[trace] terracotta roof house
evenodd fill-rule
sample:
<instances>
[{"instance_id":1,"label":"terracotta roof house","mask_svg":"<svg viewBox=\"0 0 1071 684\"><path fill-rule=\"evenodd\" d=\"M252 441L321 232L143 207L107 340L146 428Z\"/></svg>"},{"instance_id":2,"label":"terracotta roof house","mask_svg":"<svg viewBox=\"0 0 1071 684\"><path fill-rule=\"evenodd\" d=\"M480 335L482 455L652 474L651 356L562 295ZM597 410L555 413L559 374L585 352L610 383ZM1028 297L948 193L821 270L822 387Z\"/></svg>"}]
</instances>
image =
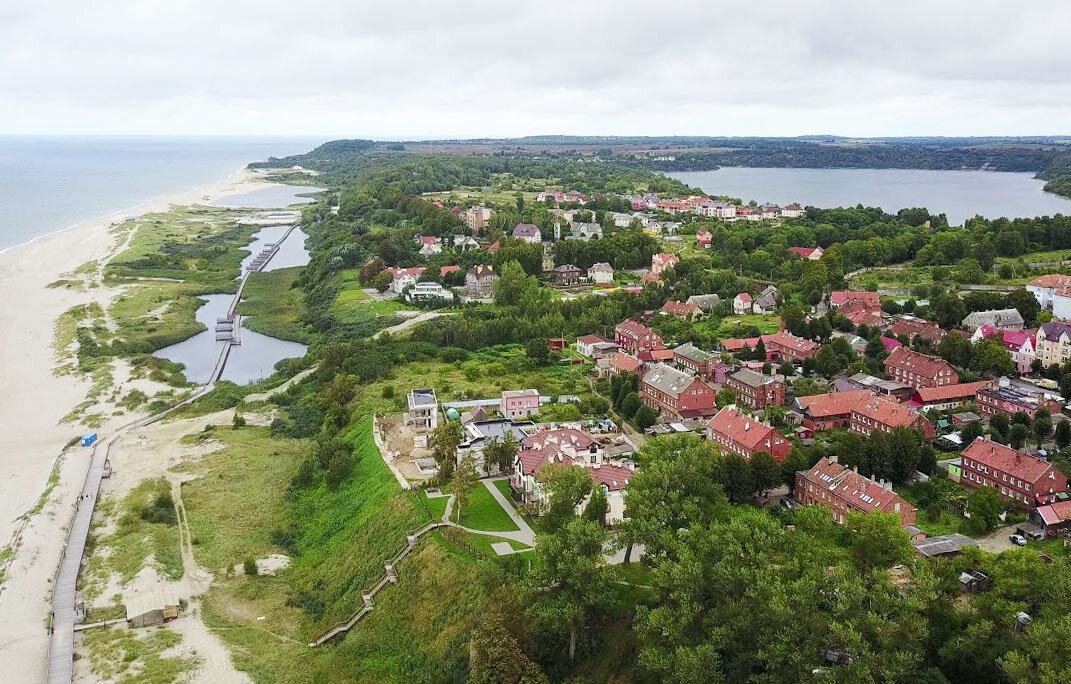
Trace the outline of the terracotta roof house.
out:
<instances>
[{"instance_id":1,"label":"terracotta roof house","mask_svg":"<svg viewBox=\"0 0 1071 684\"><path fill-rule=\"evenodd\" d=\"M947 410L963 406L975 400L979 391L991 385L992 381L980 381L977 382L919 388L908 405L923 410L935 409Z\"/></svg>"},{"instance_id":2,"label":"terracotta roof house","mask_svg":"<svg viewBox=\"0 0 1071 684\"><path fill-rule=\"evenodd\" d=\"M698 247L707 248L711 247L713 239L712 233L708 230L704 229L700 229L696 234L697 244Z\"/></svg>"},{"instance_id":3,"label":"terracotta roof house","mask_svg":"<svg viewBox=\"0 0 1071 684\"><path fill-rule=\"evenodd\" d=\"M651 366L643 376L640 385L640 397L644 403L659 412L660 417L676 420L693 419L712 415L716 410L715 405L716 391L700 379L664 363L658 363Z\"/></svg>"},{"instance_id":4,"label":"terracotta roof house","mask_svg":"<svg viewBox=\"0 0 1071 684\"><path fill-rule=\"evenodd\" d=\"M820 347L818 343L799 337L782 330L772 335L762 337L767 352L768 360L778 358L794 361L798 361L816 355Z\"/></svg>"},{"instance_id":5,"label":"terracotta roof house","mask_svg":"<svg viewBox=\"0 0 1071 684\"><path fill-rule=\"evenodd\" d=\"M981 311L973 312L965 317L962 322L962 327L966 330L973 332L984 326L992 327L1000 330L1015 331L1023 331L1025 323L1023 317L1017 309L1010 308L1006 309Z\"/></svg>"},{"instance_id":6,"label":"terracotta roof house","mask_svg":"<svg viewBox=\"0 0 1071 684\"><path fill-rule=\"evenodd\" d=\"M541 234L537 225L522 223L516 226L512 232L512 237L522 240L526 242L535 244L541 242Z\"/></svg>"},{"instance_id":7,"label":"terracotta roof house","mask_svg":"<svg viewBox=\"0 0 1071 684\"><path fill-rule=\"evenodd\" d=\"M414 286L418 279L425 269L424 267L411 267L409 268L390 268L386 269L392 276L391 291L401 294L405 288Z\"/></svg>"},{"instance_id":8,"label":"terracotta roof house","mask_svg":"<svg viewBox=\"0 0 1071 684\"><path fill-rule=\"evenodd\" d=\"M882 335L880 339L884 346L887 351L891 351L898 347L904 346L899 340Z\"/></svg>"},{"instance_id":9,"label":"terracotta roof house","mask_svg":"<svg viewBox=\"0 0 1071 684\"><path fill-rule=\"evenodd\" d=\"M893 350L884 362L887 378L918 388L939 386L959 383L959 378L957 371L946 361L940 358L926 355L909 349L905 347L900 347Z\"/></svg>"},{"instance_id":10,"label":"terracotta roof house","mask_svg":"<svg viewBox=\"0 0 1071 684\"><path fill-rule=\"evenodd\" d=\"M821 458L810 470L797 472L794 497L802 505L819 505L830 509L834 522L844 525L850 512L868 514L876 511L898 515L901 525L913 525L917 520L917 511L912 505L893 491L890 483L876 482L838 463L835 458Z\"/></svg>"},{"instance_id":11,"label":"terracotta roof house","mask_svg":"<svg viewBox=\"0 0 1071 684\"><path fill-rule=\"evenodd\" d=\"M610 358L610 374L616 374L622 372L637 373L641 367L641 362L635 357L623 352L618 352Z\"/></svg>"},{"instance_id":12,"label":"terracotta roof house","mask_svg":"<svg viewBox=\"0 0 1071 684\"><path fill-rule=\"evenodd\" d=\"M960 483L971 489L987 486L994 487L1003 499L1012 501L1023 507L1030 509L1056 501L1056 495L1065 492L1067 488L1067 476L1044 460L991 441L978 437L962 453L961 465L962 471Z\"/></svg>"},{"instance_id":13,"label":"terracotta roof house","mask_svg":"<svg viewBox=\"0 0 1071 684\"><path fill-rule=\"evenodd\" d=\"M802 425L816 432L840 428L847 428L850 423L852 409L858 403L871 397L871 392L867 389L860 389L851 391L830 393L796 398L794 402L794 408L802 415Z\"/></svg>"},{"instance_id":14,"label":"terracotta roof house","mask_svg":"<svg viewBox=\"0 0 1071 684\"><path fill-rule=\"evenodd\" d=\"M640 351L637 355L645 371L653 365L661 363L671 363L674 357L673 350L665 346L660 346L648 350Z\"/></svg>"},{"instance_id":15,"label":"terracotta roof house","mask_svg":"<svg viewBox=\"0 0 1071 684\"><path fill-rule=\"evenodd\" d=\"M667 301L661 309L661 313L668 314L681 318L688 318L696 315L701 312L698 306L677 301Z\"/></svg>"},{"instance_id":16,"label":"terracotta roof house","mask_svg":"<svg viewBox=\"0 0 1071 684\"><path fill-rule=\"evenodd\" d=\"M1030 282L1026 287L1036 298L1042 309L1052 312L1055 318L1064 320L1071 319L1071 276L1059 274L1050 274L1041 276Z\"/></svg>"},{"instance_id":17,"label":"terracotta roof house","mask_svg":"<svg viewBox=\"0 0 1071 684\"><path fill-rule=\"evenodd\" d=\"M460 271L461 267L457 265L450 265L448 266L442 266L439 270L441 278L446 276L447 274Z\"/></svg>"},{"instance_id":18,"label":"terracotta roof house","mask_svg":"<svg viewBox=\"0 0 1071 684\"><path fill-rule=\"evenodd\" d=\"M1002 330L989 326L982 326L975 331L971 338L972 343L984 338L994 338L1001 342L1009 353L1016 365L1016 371L1020 374L1026 374L1031 372L1032 363L1036 356L1036 333L1032 331L1012 331Z\"/></svg>"},{"instance_id":19,"label":"terracotta roof house","mask_svg":"<svg viewBox=\"0 0 1071 684\"><path fill-rule=\"evenodd\" d=\"M577 338L577 350L579 354L588 358L597 357L597 347L604 345L611 345L616 352L617 344L598 335L585 335Z\"/></svg>"},{"instance_id":20,"label":"terracotta roof house","mask_svg":"<svg viewBox=\"0 0 1071 684\"><path fill-rule=\"evenodd\" d=\"M650 327L631 319L627 319L615 326L615 342L620 345L622 349L634 354L640 351L647 351L656 347L665 346L662 338Z\"/></svg>"},{"instance_id":21,"label":"terracotta roof house","mask_svg":"<svg viewBox=\"0 0 1071 684\"><path fill-rule=\"evenodd\" d=\"M720 343L722 350L729 352L736 352L741 351L746 348L753 350L758 344L760 337L755 338L723 339Z\"/></svg>"},{"instance_id":22,"label":"terracotta roof house","mask_svg":"<svg viewBox=\"0 0 1071 684\"><path fill-rule=\"evenodd\" d=\"M770 406L782 406L785 402L785 387L782 376L769 376L745 368L728 375L726 379L726 386L737 393L738 403L756 410L763 410Z\"/></svg>"},{"instance_id":23,"label":"terracotta roof house","mask_svg":"<svg viewBox=\"0 0 1071 684\"><path fill-rule=\"evenodd\" d=\"M888 332L897 336L904 335L913 343L915 337L919 336L936 346L947 333L935 323L915 317L903 317L891 325Z\"/></svg>"},{"instance_id":24,"label":"terracotta roof house","mask_svg":"<svg viewBox=\"0 0 1071 684\"><path fill-rule=\"evenodd\" d=\"M880 297L877 292L857 291L835 291L831 293L829 302L831 307L835 308L839 308L854 302L859 302L871 309L880 310Z\"/></svg>"},{"instance_id":25,"label":"terracotta roof house","mask_svg":"<svg viewBox=\"0 0 1071 684\"><path fill-rule=\"evenodd\" d=\"M809 247L790 247L789 251L794 254L798 255L802 259L815 260L819 260L824 253L823 249L820 247L807 248Z\"/></svg>"},{"instance_id":26,"label":"terracotta roof house","mask_svg":"<svg viewBox=\"0 0 1071 684\"><path fill-rule=\"evenodd\" d=\"M852 408L849 427L850 431L866 436L876 432L891 432L896 428L901 427L920 430L928 441L934 439L936 431L934 425L923 416L895 400L875 396L856 403Z\"/></svg>"},{"instance_id":27,"label":"terracotta roof house","mask_svg":"<svg viewBox=\"0 0 1071 684\"><path fill-rule=\"evenodd\" d=\"M651 273L658 275L662 273L665 269L676 265L680 260L678 255L673 253L657 253L652 256Z\"/></svg>"},{"instance_id":28,"label":"terracotta roof house","mask_svg":"<svg viewBox=\"0 0 1071 684\"><path fill-rule=\"evenodd\" d=\"M497 254L500 249L500 240L497 240L489 246L486 250L491 254Z\"/></svg>"},{"instance_id":29,"label":"terracotta roof house","mask_svg":"<svg viewBox=\"0 0 1071 684\"><path fill-rule=\"evenodd\" d=\"M780 463L785 459L791 449L791 443L773 428L730 407L722 409L706 423L707 438L725 451L737 454L749 461L759 450L769 453Z\"/></svg>"},{"instance_id":30,"label":"terracotta roof house","mask_svg":"<svg viewBox=\"0 0 1071 684\"><path fill-rule=\"evenodd\" d=\"M1061 501L1040 506L1031 512L1031 519L1036 523L1041 526L1044 532L1045 538L1071 537L1071 501Z\"/></svg>"}]
</instances>

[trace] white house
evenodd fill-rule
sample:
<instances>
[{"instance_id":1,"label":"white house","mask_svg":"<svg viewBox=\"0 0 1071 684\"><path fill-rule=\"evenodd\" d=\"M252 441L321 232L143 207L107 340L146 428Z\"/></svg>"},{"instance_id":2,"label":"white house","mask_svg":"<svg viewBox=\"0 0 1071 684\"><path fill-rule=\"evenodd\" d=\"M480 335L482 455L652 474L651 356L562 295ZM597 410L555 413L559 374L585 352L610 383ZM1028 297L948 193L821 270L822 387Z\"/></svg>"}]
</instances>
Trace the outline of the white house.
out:
<instances>
[{"instance_id":1,"label":"white house","mask_svg":"<svg viewBox=\"0 0 1071 684\"><path fill-rule=\"evenodd\" d=\"M442 246L437 238L433 236L423 236L419 238L420 250L419 252L422 256L427 257L437 254L439 254L443 251Z\"/></svg>"},{"instance_id":2,"label":"white house","mask_svg":"<svg viewBox=\"0 0 1071 684\"><path fill-rule=\"evenodd\" d=\"M418 279L425 269L422 267L403 268L405 269L393 268L387 269L393 277L390 289L393 292L400 295L406 288L416 285Z\"/></svg>"},{"instance_id":3,"label":"white house","mask_svg":"<svg viewBox=\"0 0 1071 684\"><path fill-rule=\"evenodd\" d=\"M440 299L448 301L454 300L454 293L437 282L416 282L409 290L406 295L406 300L412 302L426 301L436 299Z\"/></svg>"},{"instance_id":4,"label":"white house","mask_svg":"<svg viewBox=\"0 0 1071 684\"><path fill-rule=\"evenodd\" d=\"M599 284L608 284L613 282L614 271L610 264L605 262L601 262L594 264L588 268L587 273L589 279L592 283Z\"/></svg>"},{"instance_id":5,"label":"white house","mask_svg":"<svg viewBox=\"0 0 1071 684\"><path fill-rule=\"evenodd\" d=\"M1071 318L1071 276L1059 274L1048 274L1031 281L1026 287L1037 299L1042 309L1052 311L1054 318L1064 320Z\"/></svg>"},{"instance_id":6,"label":"white house","mask_svg":"<svg viewBox=\"0 0 1071 684\"><path fill-rule=\"evenodd\" d=\"M596 238L602 238L603 234L603 229L600 224L593 222L581 222L571 224L571 229L573 237L577 239L586 241Z\"/></svg>"},{"instance_id":7,"label":"white house","mask_svg":"<svg viewBox=\"0 0 1071 684\"><path fill-rule=\"evenodd\" d=\"M537 244L541 242L541 233L537 225L521 223L516 226L512 232L513 237L532 244Z\"/></svg>"},{"instance_id":8,"label":"white house","mask_svg":"<svg viewBox=\"0 0 1071 684\"><path fill-rule=\"evenodd\" d=\"M736 315L746 315L752 311L753 299L749 293L739 293L733 300L733 310Z\"/></svg>"}]
</instances>

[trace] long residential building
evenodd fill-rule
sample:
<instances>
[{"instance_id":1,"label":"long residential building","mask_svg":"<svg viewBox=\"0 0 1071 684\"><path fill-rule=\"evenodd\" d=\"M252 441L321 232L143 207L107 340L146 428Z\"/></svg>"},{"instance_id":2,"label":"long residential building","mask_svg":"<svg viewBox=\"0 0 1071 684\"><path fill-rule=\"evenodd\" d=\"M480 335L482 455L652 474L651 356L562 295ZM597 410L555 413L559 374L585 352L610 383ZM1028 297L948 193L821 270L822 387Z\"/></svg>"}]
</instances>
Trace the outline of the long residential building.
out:
<instances>
[{"instance_id":1,"label":"long residential building","mask_svg":"<svg viewBox=\"0 0 1071 684\"><path fill-rule=\"evenodd\" d=\"M676 420L695 419L712 415L716 410L716 390L692 374L681 371L665 363L656 363L643 375L640 385L640 397L644 403L657 411L661 417Z\"/></svg>"},{"instance_id":2,"label":"long residential building","mask_svg":"<svg viewBox=\"0 0 1071 684\"><path fill-rule=\"evenodd\" d=\"M928 441L934 439L936 431L935 426L923 416L894 400L876 396L856 403L852 408L849 425L851 431L866 436L876 432L888 433L899 427L919 430Z\"/></svg>"},{"instance_id":3,"label":"long residential building","mask_svg":"<svg viewBox=\"0 0 1071 684\"><path fill-rule=\"evenodd\" d=\"M719 357L696 347L691 342L677 347L673 350L673 359L675 363L706 380L713 378L718 367L724 365Z\"/></svg>"},{"instance_id":4,"label":"long residential building","mask_svg":"<svg viewBox=\"0 0 1071 684\"><path fill-rule=\"evenodd\" d=\"M978 392L992 385L993 381L981 381L970 383L961 383L936 387L926 387L918 389L909 403L913 408L924 410L936 409L941 410L948 410L961 407L976 400Z\"/></svg>"},{"instance_id":5,"label":"long residential building","mask_svg":"<svg viewBox=\"0 0 1071 684\"><path fill-rule=\"evenodd\" d=\"M820 347L818 343L793 335L785 331L780 331L774 334L762 337L767 353L768 359L778 358L793 361L799 361L816 355Z\"/></svg>"},{"instance_id":6,"label":"long residential building","mask_svg":"<svg viewBox=\"0 0 1071 684\"><path fill-rule=\"evenodd\" d=\"M1067 491L1067 476L1046 461L1003 445L979 437L962 452L962 467L961 484L973 490L986 485L997 490L1002 498L1029 509L1057 501L1057 495Z\"/></svg>"},{"instance_id":7,"label":"long residential building","mask_svg":"<svg viewBox=\"0 0 1071 684\"><path fill-rule=\"evenodd\" d=\"M749 461L759 451L766 451L779 463L785 459L791 449L791 443L783 436L771 427L728 406L720 410L706 425L706 437L726 451L737 454Z\"/></svg>"},{"instance_id":8,"label":"long residential building","mask_svg":"<svg viewBox=\"0 0 1071 684\"><path fill-rule=\"evenodd\" d=\"M887 378L917 388L956 384L960 381L958 373L948 362L943 359L919 353L904 347L897 347L885 360L885 367Z\"/></svg>"},{"instance_id":9,"label":"long residential building","mask_svg":"<svg viewBox=\"0 0 1071 684\"><path fill-rule=\"evenodd\" d=\"M1054 317L1058 319L1071 319L1071 276L1059 274L1048 274L1035 279L1026 286L1027 290L1034 294L1042 309L1052 312Z\"/></svg>"},{"instance_id":10,"label":"long residential building","mask_svg":"<svg viewBox=\"0 0 1071 684\"><path fill-rule=\"evenodd\" d=\"M1036 391L1028 390L1020 385L1010 385L1006 387L992 387L983 389L978 392L976 399L978 410L982 417L987 419L999 413L1011 416L1019 412L1023 412L1033 419L1040 408L1047 408L1053 415L1062 412L1062 406L1059 401L1047 398L1046 394L1040 390Z\"/></svg>"},{"instance_id":11,"label":"long residential building","mask_svg":"<svg viewBox=\"0 0 1071 684\"><path fill-rule=\"evenodd\" d=\"M872 393L868 388L857 390L823 394L795 398L794 409L802 418L801 422L804 428L817 432L833 429L846 428L850 425L852 410L856 404L871 397Z\"/></svg>"},{"instance_id":12,"label":"long residential building","mask_svg":"<svg viewBox=\"0 0 1071 684\"><path fill-rule=\"evenodd\" d=\"M853 512L867 514L877 511L897 515L901 525L913 525L917 520L917 511L912 505L893 491L890 483L874 481L838 463L836 457L820 459L810 470L797 472L793 498L803 505L819 505L830 509L834 523L846 524L848 514Z\"/></svg>"}]
</instances>

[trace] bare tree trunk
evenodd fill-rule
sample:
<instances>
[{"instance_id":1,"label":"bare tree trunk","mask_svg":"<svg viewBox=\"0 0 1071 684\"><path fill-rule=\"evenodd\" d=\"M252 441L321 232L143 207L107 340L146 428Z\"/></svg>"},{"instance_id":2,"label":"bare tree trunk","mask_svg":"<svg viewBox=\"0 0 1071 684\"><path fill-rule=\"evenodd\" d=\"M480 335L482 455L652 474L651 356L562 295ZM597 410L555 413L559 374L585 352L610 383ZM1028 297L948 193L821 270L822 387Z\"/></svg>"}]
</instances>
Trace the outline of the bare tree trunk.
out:
<instances>
[{"instance_id":1,"label":"bare tree trunk","mask_svg":"<svg viewBox=\"0 0 1071 684\"><path fill-rule=\"evenodd\" d=\"M633 549L633 542L630 541L626 546L623 564L630 564L631 560L631 556Z\"/></svg>"},{"instance_id":2,"label":"bare tree trunk","mask_svg":"<svg viewBox=\"0 0 1071 684\"><path fill-rule=\"evenodd\" d=\"M575 626L570 629L570 637L569 654L570 662L574 660L575 656L577 633L576 627Z\"/></svg>"}]
</instances>

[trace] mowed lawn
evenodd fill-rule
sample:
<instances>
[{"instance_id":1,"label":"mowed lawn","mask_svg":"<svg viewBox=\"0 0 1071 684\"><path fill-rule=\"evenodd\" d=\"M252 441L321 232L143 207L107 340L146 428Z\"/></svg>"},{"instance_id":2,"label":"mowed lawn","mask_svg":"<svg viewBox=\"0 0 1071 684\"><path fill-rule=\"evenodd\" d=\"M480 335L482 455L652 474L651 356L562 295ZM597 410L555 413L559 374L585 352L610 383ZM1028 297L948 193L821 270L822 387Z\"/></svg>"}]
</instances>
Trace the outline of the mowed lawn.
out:
<instances>
[{"instance_id":1,"label":"mowed lawn","mask_svg":"<svg viewBox=\"0 0 1071 684\"><path fill-rule=\"evenodd\" d=\"M467 503L461 508L459 520L456 502L453 517L461 525L472 529L488 531L518 531L519 529L507 513L501 506L484 484L480 482L470 490Z\"/></svg>"}]
</instances>

